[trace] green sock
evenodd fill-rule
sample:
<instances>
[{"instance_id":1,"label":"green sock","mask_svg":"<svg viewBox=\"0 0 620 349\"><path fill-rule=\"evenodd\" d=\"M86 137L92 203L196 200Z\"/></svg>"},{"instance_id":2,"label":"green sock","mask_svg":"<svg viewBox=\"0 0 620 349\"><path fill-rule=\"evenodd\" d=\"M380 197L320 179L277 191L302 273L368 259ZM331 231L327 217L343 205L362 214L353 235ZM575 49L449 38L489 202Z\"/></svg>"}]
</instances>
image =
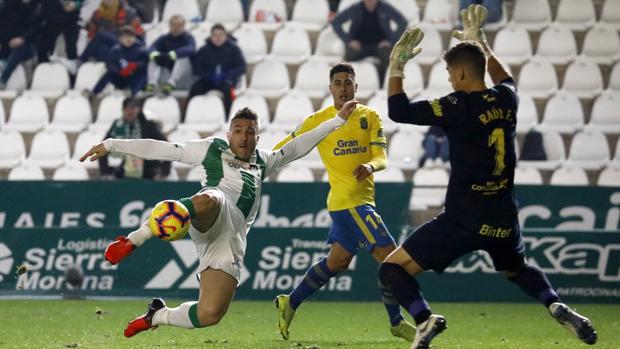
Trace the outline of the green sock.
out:
<instances>
[{"instance_id":1,"label":"green sock","mask_svg":"<svg viewBox=\"0 0 620 349\"><path fill-rule=\"evenodd\" d=\"M191 198L184 198L177 200L182 204L188 209L190 216L190 217L192 220L195 216L196 215L195 208L191 200Z\"/></svg>"}]
</instances>

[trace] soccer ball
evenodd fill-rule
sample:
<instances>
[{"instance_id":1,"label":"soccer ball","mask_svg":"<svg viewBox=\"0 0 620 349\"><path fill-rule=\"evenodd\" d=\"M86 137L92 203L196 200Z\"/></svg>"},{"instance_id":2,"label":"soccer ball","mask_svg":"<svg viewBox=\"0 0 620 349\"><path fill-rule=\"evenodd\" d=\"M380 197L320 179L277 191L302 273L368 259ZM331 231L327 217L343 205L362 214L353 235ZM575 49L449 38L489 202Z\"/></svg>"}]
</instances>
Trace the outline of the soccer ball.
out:
<instances>
[{"instance_id":1,"label":"soccer ball","mask_svg":"<svg viewBox=\"0 0 620 349\"><path fill-rule=\"evenodd\" d=\"M158 203L153 209L149 218L149 226L154 236L167 241L174 241L182 238L188 233L190 222L190 214L186 207L178 201L172 200L165 200Z\"/></svg>"}]
</instances>

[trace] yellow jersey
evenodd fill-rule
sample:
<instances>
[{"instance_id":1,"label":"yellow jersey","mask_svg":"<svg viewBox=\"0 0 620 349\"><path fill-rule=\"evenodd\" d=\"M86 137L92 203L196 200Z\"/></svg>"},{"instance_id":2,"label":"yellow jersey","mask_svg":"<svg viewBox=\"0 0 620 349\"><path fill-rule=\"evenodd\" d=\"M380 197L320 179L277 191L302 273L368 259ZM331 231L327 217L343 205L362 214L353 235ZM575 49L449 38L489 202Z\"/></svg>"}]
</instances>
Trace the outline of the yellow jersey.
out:
<instances>
[{"instance_id":1,"label":"yellow jersey","mask_svg":"<svg viewBox=\"0 0 620 349\"><path fill-rule=\"evenodd\" d=\"M346 123L321 141L317 146L318 151L329 177L330 190L327 200L327 207L329 211L334 211L352 208L360 205L367 204L375 206L374 197L374 182L372 174L359 183L352 173L360 165L374 160L382 164L386 162L386 139L383 133L381 119L376 111L364 105L358 104ZM323 122L335 116L337 112L336 108L332 105L309 116L290 134L276 145L273 149L278 149L295 137L311 130Z\"/></svg>"}]
</instances>

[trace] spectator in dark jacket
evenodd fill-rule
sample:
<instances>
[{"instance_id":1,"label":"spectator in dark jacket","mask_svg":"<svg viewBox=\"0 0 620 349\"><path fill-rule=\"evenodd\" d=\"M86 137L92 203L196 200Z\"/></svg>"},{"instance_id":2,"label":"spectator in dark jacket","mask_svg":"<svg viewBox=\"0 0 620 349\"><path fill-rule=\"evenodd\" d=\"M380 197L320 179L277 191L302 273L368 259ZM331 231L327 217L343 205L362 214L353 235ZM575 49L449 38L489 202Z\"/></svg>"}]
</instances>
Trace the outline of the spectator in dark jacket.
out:
<instances>
[{"instance_id":1,"label":"spectator in dark jacket","mask_svg":"<svg viewBox=\"0 0 620 349\"><path fill-rule=\"evenodd\" d=\"M17 66L21 63L34 57L36 53L37 30L39 27L36 23L38 17L39 3L33 0L4 0L0 9L0 60L5 61L4 68L0 77L0 89L3 89Z\"/></svg>"},{"instance_id":2,"label":"spectator in dark jacket","mask_svg":"<svg viewBox=\"0 0 620 349\"><path fill-rule=\"evenodd\" d=\"M352 5L334 17L332 24L335 32L344 43L346 47L345 60L350 61L358 61L370 56L378 58L379 62L378 68L381 82L389 61L389 57L392 47L406 28L408 22L403 15L391 5L381 0L364 0ZM351 21L349 31L344 31L344 24ZM398 25L393 31L390 25L392 21Z\"/></svg>"},{"instance_id":3,"label":"spectator in dark jacket","mask_svg":"<svg viewBox=\"0 0 620 349\"><path fill-rule=\"evenodd\" d=\"M128 25L132 26L140 41L143 41L144 32L139 18L135 10L128 5L124 0L102 0L100 6L94 13L86 28L88 31L88 36L90 40L80 58L80 62L85 62L92 58L102 62L106 61L107 55L112 47L118 43L118 36L120 29Z\"/></svg>"},{"instance_id":4,"label":"spectator in dark jacket","mask_svg":"<svg viewBox=\"0 0 620 349\"><path fill-rule=\"evenodd\" d=\"M223 96L223 101L226 113L228 115L234 94L234 88L242 74L246 72L246 63L243 55L235 40L229 37L223 25L219 24L215 24L211 30L211 35L207 40L205 45L195 54L192 65L194 74L199 78L194 83L190 90L189 99L197 95L203 94L211 90L217 90L221 92Z\"/></svg>"},{"instance_id":5,"label":"spectator in dark jacket","mask_svg":"<svg viewBox=\"0 0 620 349\"><path fill-rule=\"evenodd\" d=\"M146 92L153 92L156 88L157 84L161 77L162 69L169 71L169 78L162 87L163 94L169 94L180 80L189 80L192 78L191 57L195 52L195 39L185 29L185 20L183 16L179 15L173 15L169 21L169 33L161 36L151 45L149 57L150 61L148 65L148 83L146 87Z\"/></svg>"},{"instance_id":6,"label":"spectator in dark jacket","mask_svg":"<svg viewBox=\"0 0 620 349\"><path fill-rule=\"evenodd\" d=\"M77 44L79 29L78 23L81 4L82 0L71 1L61 0L41 0L41 27L40 34L37 41L37 54L39 62L49 62L49 57L54 51L57 37L62 34L64 38L67 59L59 59L71 74L75 74L77 69Z\"/></svg>"},{"instance_id":7,"label":"spectator in dark jacket","mask_svg":"<svg viewBox=\"0 0 620 349\"><path fill-rule=\"evenodd\" d=\"M142 23L151 23L154 18L155 7L158 5L155 0L128 0L129 5L133 7L136 11L141 20Z\"/></svg>"},{"instance_id":8,"label":"spectator in dark jacket","mask_svg":"<svg viewBox=\"0 0 620 349\"><path fill-rule=\"evenodd\" d=\"M443 128L436 126L430 126L425 135L423 142L424 154L420 162L420 166L429 167L441 167L445 164L449 163L449 144L448 139Z\"/></svg>"},{"instance_id":9,"label":"spectator in dark jacket","mask_svg":"<svg viewBox=\"0 0 620 349\"><path fill-rule=\"evenodd\" d=\"M130 88L132 95L136 94L143 89L146 83L146 65L148 61L148 52L136 38L136 34L132 26L124 26L119 37L120 44L116 45L110 52L107 59L106 64L107 71L99 80L93 90L94 95L99 94L110 81L116 87L120 89Z\"/></svg>"},{"instance_id":10,"label":"spectator in dark jacket","mask_svg":"<svg viewBox=\"0 0 620 349\"><path fill-rule=\"evenodd\" d=\"M141 109L141 105L135 98L126 98L122 103L123 113L122 118L115 120L104 138L128 139L147 138L166 141L166 137L161 132L156 123L147 119ZM153 179L164 179L169 175L171 162L167 161L145 160L126 155L119 166L115 168L109 166L107 157L98 158L101 176L103 179L116 178Z\"/></svg>"}]
</instances>

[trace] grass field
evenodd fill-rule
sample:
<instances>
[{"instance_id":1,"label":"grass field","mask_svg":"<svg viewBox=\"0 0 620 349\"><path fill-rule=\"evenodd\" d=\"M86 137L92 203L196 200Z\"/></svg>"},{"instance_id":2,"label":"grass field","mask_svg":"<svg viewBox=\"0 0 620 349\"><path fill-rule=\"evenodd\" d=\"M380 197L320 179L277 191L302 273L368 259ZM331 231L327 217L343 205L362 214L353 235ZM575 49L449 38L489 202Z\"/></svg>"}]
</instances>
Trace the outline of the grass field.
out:
<instances>
[{"instance_id":1,"label":"grass field","mask_svg":"<svg viewBox=\"0 0 620 349\"><path fill-rule=\"evenodd\" d=\"M290 341L283 341L276 329L276 311L272 303L239 301L233 303L226 317L215 327L193 330L165 327L143 333L130 339L123 338L122 332L127 321L144 311L148 299L143 301L121 301L98 300L76 301L44 300L0 300L0 348L103 348L107 349L126 348L199 348L203 349L218 348L238 349L243 348L289 349L366 348L389 349L410 348L407 343L390 335L382 305L373 303L325 303L309 301L301 307L293 324ZM548 316L542 307L532 304L471 304L435 303L432 309L446 316L449 328L433 341L433 349L569 349L590 347L580 342ZM593 348L620 349L620 305L579 305L578 310L591 317L599 333L599 342ZM100 318L95 312L98 306L105 312ZM177 305L179 301L170 301L168 305Z\"/></svg>"}]
</instances>

